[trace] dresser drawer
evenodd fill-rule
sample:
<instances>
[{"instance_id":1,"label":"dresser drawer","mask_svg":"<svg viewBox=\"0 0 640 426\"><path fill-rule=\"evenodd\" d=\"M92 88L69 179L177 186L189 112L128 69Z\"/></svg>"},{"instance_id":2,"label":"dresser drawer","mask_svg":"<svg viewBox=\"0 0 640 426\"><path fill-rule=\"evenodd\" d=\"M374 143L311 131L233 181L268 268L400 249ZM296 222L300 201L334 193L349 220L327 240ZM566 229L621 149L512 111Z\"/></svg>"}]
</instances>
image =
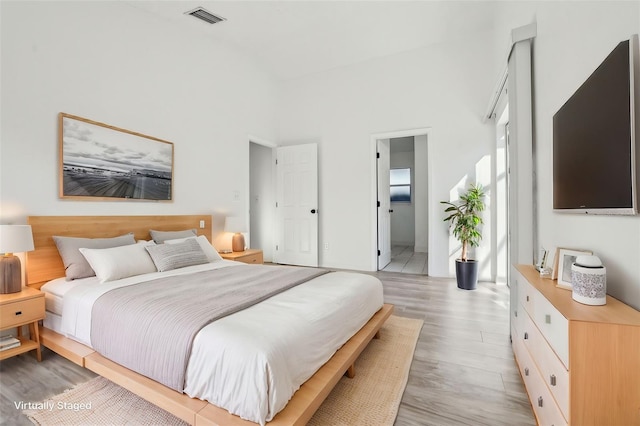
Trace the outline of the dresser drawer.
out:
<instances>
[{"instance_id":1,"label":"dresser drawer","mask_svg":"<svg viewBox=\"0 0 640 426\"><path fill-rule=\"evenodd\" d=\"M533 316L533 320L542 334L564 365L566 369L570 369L569 360L569 336L568 338L569 329L568 320L540 293L536 291L535 300L535 313Z\"/></svg>"},{"instance_id":2,"label":"dresser drawer","mask_svg":"<svg viewBox=\"0 0 640 426\"><path fill-rule=\"evenodd\" d=\"M524 328L528 334L525 345L538 369L541 377L550 391L565 419L569 417L569 373L563 364L551 348L531 319L527 317Z\"/></svg>"},{"instance_id":3,"label":"dresser drawer","mask_svg":"<svg viewBox=\"0 0 640 426\"><path fill-rule=\"evenodd\" d=\"M530 315L533 315L534 311L535 298L535 294L539 292L532 286L520 275L517 277L518 285L518 294L519 302Z\"/></svg>"},{"instance_id":4,"label":"dresser drawer","mask_svg":"<svg viewBox=\"0 0 640 426\"><path fill-rule=\"evenodd\" d=\"M518 364L523 379L536 417L539 425L546 426L568 426L560 410L535 365L526 347L522 341L518 341L515 347Z\"/></svg>"},{"instance_id":5,"label":"dresser drawer","mask_svg":"<svg viewBox=\"0 0 640 426\"><path fill-rule=\"evenodd\" d=\"M11 303L7 303L0 306L0 329L8 328L35 321L44 318L45 307L44 304L44 297L37 297L35 298L18 301Z\"/></svg>"}]
</instances>

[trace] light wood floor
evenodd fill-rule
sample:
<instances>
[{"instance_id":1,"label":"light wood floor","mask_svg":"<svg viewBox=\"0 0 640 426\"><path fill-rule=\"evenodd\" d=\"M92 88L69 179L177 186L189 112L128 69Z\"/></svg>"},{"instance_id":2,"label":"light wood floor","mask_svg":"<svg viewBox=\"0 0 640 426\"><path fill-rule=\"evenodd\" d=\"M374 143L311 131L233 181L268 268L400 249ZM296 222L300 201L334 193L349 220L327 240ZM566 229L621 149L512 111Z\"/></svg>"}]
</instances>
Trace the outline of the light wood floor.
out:
<instances>
[{"instance_id":1,"label":"light wood floor","mask_svg":"<svg viewBox=\"0 0 640 426\"><path fill-rule=\"evenodd\" d=\"M385 302L395 304L395 315L424 319L425 323L418 342L407 386L399 410L396 425L446 426L451 425L535 425L535 420L513 357L509 342L508 306L509 302L508 287L482 282L475 291L458 290L453 280L401 273L378 272L373 274L379 276L384 285ZM42 363L37 363L34 357L26 354L0 362L0 425L32 425L14 405L15 401L40 402L96 375L45 349Z\"/></svg>"}]
</instances>

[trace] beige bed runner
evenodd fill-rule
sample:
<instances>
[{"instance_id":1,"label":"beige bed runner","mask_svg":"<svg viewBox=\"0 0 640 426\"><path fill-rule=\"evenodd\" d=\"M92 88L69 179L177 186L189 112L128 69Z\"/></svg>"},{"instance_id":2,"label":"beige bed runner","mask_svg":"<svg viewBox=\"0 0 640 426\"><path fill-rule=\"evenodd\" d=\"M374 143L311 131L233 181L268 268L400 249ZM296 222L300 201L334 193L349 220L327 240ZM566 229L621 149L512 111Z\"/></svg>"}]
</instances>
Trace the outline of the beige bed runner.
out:
<instances>
[{"instance_id":1,"label":"beige bed runner","mask_svg":"<svg viewBox=\"0 0 640 426\"><path fill-rule=\"evenodd\" d=\"M185 373L195 335L208 324L218 319L251 306L272 296L328 272L327 270L284 266L242 265L178 276L162 278L109 291L96 300L92 309L91 342L94 349L107 358L180 392L184 389Z\"/></svg>"}]
</instances>

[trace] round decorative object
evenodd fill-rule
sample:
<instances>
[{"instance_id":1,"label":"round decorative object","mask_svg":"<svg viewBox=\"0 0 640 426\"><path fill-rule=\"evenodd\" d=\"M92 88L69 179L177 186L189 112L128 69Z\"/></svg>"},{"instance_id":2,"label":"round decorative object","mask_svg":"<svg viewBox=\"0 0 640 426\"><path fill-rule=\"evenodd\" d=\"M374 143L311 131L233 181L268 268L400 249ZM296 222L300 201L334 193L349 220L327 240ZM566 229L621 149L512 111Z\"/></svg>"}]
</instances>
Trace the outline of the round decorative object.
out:
<instances>
[{"instance_id":1,"label":"round decorative object","mask_svg":"<svg viewBox=\"0 0 640 426\"><path fill-rule=\"evenodd\" d=\"M606 304L606 269L597 256L578 256L571 268L572 284L572 298L581 303L589 305L602 305Z\"/></svg>"}]
</instances>

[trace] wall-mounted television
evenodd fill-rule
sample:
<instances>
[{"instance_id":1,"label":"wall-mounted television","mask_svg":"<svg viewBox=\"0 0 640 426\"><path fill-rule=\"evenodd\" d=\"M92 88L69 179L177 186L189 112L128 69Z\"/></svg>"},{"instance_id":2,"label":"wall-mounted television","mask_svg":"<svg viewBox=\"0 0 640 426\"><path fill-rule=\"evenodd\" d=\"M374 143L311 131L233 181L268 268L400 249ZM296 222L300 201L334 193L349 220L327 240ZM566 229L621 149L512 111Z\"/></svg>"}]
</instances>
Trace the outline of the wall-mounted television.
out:
<instances>
[{"instance_id":1,"label":"wall-mounted television","mask_svg":"<svg viewBox=\"0 0 640 426\"><path fill-rule=\"evenodd\" d=\"M640 145L637 140L636 130L640 130L640 122L638 118L640 79L638 39L637 35L619 44L553 116L553 210L561 212L597 214L621 214L632 215L638 213L638 190L640 186L639 175L637 168L640 163Z\"/></svg>"}]
</instances>

